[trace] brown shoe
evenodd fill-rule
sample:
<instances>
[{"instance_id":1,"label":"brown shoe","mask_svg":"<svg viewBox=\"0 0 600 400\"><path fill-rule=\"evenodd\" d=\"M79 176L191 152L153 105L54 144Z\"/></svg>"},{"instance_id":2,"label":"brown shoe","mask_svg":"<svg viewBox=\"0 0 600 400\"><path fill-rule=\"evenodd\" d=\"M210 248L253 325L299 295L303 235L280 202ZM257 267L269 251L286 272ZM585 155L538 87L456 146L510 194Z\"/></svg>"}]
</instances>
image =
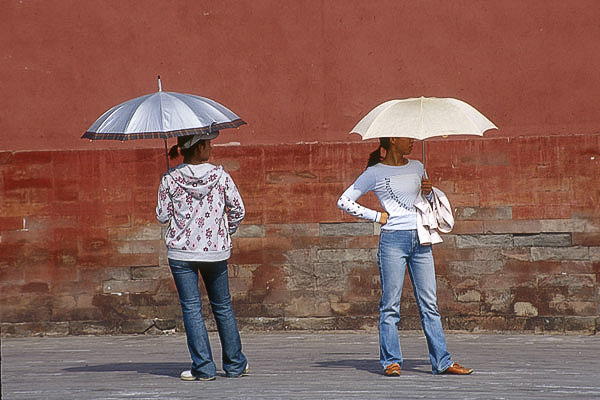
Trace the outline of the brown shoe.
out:
<instances>
[{"instance_id":1,"label":"brown shoe","mask_svg":"<svg viewBox=\"0 0 600 400\"><path fill-rule=\"evenodd\" d=\"M474 369L469 369L462 366L455 362L455 363L448 368L444 371L442 372L443 374L464 375L468 375L472 373Z\"/></svg>"},{"instance_id":2,"label":"brown shoe","mask_svg":"<svg viewBox=\"0 0 600 400\"><path fill-rule=\"evenodd\" d=\"M398 363L392 363L385 368L384 374L387 376L393 377L394 376L400 376L401 374L401 369Z\"/></svg>"}]
</instances>

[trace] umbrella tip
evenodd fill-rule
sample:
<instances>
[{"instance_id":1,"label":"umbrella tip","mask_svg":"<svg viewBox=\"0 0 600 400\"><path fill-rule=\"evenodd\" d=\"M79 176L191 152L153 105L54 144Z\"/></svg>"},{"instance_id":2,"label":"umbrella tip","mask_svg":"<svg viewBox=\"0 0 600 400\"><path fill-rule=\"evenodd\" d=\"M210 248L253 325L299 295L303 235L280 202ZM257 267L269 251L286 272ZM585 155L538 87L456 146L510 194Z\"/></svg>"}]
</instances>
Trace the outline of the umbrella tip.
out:
<instances>
[{"instance_id":1,"label":"umbrella tip","mask_svg":"<svg viewBox=\"0 0 600 400\"><path fill-rule=\"evenodd\" d=\"M162 91L162 87L160 75L158 75L157 77L158 83L159 92L160 91Z\"/></svg>"}]
</instances>

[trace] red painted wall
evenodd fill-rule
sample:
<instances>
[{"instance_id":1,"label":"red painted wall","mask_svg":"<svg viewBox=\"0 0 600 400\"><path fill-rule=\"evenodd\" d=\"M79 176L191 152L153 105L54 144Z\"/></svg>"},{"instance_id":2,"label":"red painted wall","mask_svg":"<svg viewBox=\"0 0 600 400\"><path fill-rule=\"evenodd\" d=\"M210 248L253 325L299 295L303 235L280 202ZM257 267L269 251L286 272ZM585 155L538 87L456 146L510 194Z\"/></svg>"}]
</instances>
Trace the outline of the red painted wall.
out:
<instances>
[{"instance_id":1,"label":"red painted wall","mask_svg":"<svg viewBox=\"0 0 600 400\"><path fill-rule=\"evenodd\" d=\"M600 215L600 109L596 98L600 90L600 3L593 1L342 1L149 1L145 2L5 1L0 14L0 74L4 96L0 96L0 318L2 334L138 333L181 328L178 305L154 211L156 184L165 167L162 141L109 142L80 140L81 134L110 106L156 90L156 75L162 75L164 90L193 93L219 100L243 117L249 125L221 134L214 155L237 180L249 212L236 242L230 271L234 301L242 326L263 329L375 327L378 296L375 228L343 214L334 205L340 193L359 174L374 143L365 143L347 133L365 113L384 100L417 96L457 97L474 105L501 128L478 138L428 141L428 172L456 207L457 227L436 250L440 303L446 326L456 329L511 330L593 333L599 331ZM402 328L419 328L418 317L407 287Z\"/></svg>"},{"instance_id":2,"label":"red painted wall","mask_svg":"<svg viewBox=\"0 0 600 400\"><path fill-rule=\"evenodd\" d=\"M263 144L359 140L346 135L356 122L374 106L387 99L419 96L456 97L471 103L501 128L492 137L565 134L599 134L600 107L596 97L600 91L600 23L600 5L596 0L560 1L556 0L458 1L284 1L250 0L125 2L112 0L100 2L61 0L52 2L11 0L3 2L0 23L2 95L0 99L0 150L38 150L161 147L161 141L140 141L130 144L102 142L92 144L78 138L105 110L118 103L157 90L156 75L162 75L164 90L193 93L219 100L243 117L249 124L218 139L221 143L236 141L245 144Z\"/></svg>"}]
</instances>

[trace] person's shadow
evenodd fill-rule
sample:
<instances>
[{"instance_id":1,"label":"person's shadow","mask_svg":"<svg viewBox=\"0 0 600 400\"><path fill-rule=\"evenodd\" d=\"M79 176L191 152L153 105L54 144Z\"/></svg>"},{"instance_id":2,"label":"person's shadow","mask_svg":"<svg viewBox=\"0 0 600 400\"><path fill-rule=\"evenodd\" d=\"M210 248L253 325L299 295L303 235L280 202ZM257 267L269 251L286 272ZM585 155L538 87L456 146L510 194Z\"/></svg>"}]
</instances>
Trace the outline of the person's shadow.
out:
<instances>
[{"instance_id":1,"label":"person's shadow","mask_svg":"<svg viewBox=\"0 0 600 400\"><path fill-rule=\"evenodd\" d=\"M346 359L344 360L318 361L314 364L320 368L336 368L340 369L347 368L352 368L378 375L382 375L383 371L379 361L371 359ZM408 371L418 373L422 373L431 374L431 370L423 367L431 364L426 360L417 360L409 359L403 361L402 371Z\"/></svg>"},{"instance_id":2,"label":"person's shadow","mask_svg":"<svg viewBox=\"0 0 600 400\"><path fill-rule=\"evenodd\" d=\"M134 362L130 363L116 363L93 365L89 365L76 367L64 368L63 371L70 372L107 372L130 371L134 371L143 374L147 374L174 377L179 378L181 371L189 369L189 363L167 362L138 363Z\"/></svg>"},{"instance_id":3,"label":"person's shadow","mask_svg":"<svg viewBox=\"0 0 600 400\"><path fill-rule=\"evenodd\" d=\"M183 370L189 369L189 363L167 362L150 362L146 363L134 362L129 363L115 363L92 365L64 368L63 371L70 372L96 372L100 373L105 372L133 371L142 374L147 374L172 377L178 378ZM343 369L352 368L378 375L382 375L382 368L378 361L373 359L347 359L343 360L332 360L318 361L313 364L318 368L337 369ZM426 360L420 360L408 359L403 362L402 371L431 374L427 367L430 363Z\"/></svg>"}]
</instances>

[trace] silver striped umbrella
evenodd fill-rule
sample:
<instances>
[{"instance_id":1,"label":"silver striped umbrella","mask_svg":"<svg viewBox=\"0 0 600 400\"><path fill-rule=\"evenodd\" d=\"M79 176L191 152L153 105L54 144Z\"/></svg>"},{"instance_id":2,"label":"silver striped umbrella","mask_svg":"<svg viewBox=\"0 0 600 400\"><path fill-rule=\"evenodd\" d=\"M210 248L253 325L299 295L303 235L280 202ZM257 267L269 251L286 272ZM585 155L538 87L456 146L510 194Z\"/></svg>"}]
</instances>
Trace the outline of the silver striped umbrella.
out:
<instances>
[{"instance_id":1,"label":"silver striped umbrella","mask_svg":"<svg viewBox=\"0 0 600 400\"><path fill-rule=\"evenodd\" d=\"M91 140L115 140L124 141L138 139L164 139L166 149L166 139L179 136L203 134L207 136L214 132L229 128L236 128L246 123L237 115L221 104L213 100L196 95L162 91L160 76L158 78L159 92L143 96L130 100L111 108L95 121L82 137Z\"/></svg>"}]
</instances>

